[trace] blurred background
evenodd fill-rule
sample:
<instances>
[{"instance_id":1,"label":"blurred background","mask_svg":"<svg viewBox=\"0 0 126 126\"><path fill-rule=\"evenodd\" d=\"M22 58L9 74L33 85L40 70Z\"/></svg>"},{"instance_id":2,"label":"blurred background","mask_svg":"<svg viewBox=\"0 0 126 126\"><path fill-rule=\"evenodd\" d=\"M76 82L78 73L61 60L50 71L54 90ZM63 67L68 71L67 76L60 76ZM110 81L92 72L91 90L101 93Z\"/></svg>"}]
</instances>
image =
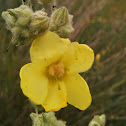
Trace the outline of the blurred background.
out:
<instances>
[{"instance_id":1,"label":"blurred background","mask_svg":"<svg viewBox=\"0 0 126 126\"><path fill-rule=\"evenodd\" d=\"M91 106L85 111L81 111L69 105L69 106L63 109L58 112L56 112L56 116L60 119L67 121L67 126L87 126L90 121L94 115L99 114L99 115L105 113L107 117L107 122L106 126L126 126L126 1L124 0L57 0L58 7L65 6L69 9L69 13L74 15L74 25L75 31L70 37L71 41L77 41L80 43L84 43L90 46L94 50L95 54L95 61L92 68L88 71L82 74L86 81L88 82L93 99ZM30 61L29 56L29 46L14 47L10 48L9 52L5 52L10 42L12 36L10 32L6 28L5 21L0 17L0 126L31 126L31 120L29 114L35 111L31 105L28 100L23 94L20 88L20 84L19 71L22 66ZM8 9L17 7L21 5L21 0L0 0L0 13ZM34 0L32 0L34 9L43 8ZM50 11L47 9L48 13Z\"/></svg>"}]
</instances>

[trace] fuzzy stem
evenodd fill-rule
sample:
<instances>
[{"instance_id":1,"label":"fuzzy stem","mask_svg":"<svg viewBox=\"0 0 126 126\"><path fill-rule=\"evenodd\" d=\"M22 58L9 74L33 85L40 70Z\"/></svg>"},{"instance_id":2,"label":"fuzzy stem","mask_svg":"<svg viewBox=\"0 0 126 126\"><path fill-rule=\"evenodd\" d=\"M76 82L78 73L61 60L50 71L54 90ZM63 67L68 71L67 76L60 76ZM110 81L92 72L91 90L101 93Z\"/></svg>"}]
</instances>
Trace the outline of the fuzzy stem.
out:
<instances>
[{"instance_id":1,"label":"fuzzy stem","mask_svg":"<svg viewBox=\"0 0 126 126\"><path fill-rule=\"evenodd\" d=\"M22 4L24 4L26 1L27 0L22 0Z\"/></svg>"},{"instance_id":2,"label":"fuzzy stem","mask_svg":"<svg viewBox=\"0 0 126 126\"><path fill-rule=\"evenodd\" d=\"M51 8L52 12L53 13L57 8L56 4L56 0L52 0Z\"/></svg>"},{"instance_id":3,"label":"fuzzy stem","mask_svg":"<svg viewBox=\"0 0 126 126\"><path fill-rule=\"evenodd\" d=\"M28 7L32 8L31 0L22 0L22 4L25 5L30 6Z\"/></svg>"},{"instance_id":4,"label":"fuzzy stem","mask_svg":"<svg viewBox=\"0 0 126 126\"><path fill-rule=\"evenodd\" d=\"M36 105L35 107L35 111L38 116L38 109Z\"/></svg>"}]
</instances>

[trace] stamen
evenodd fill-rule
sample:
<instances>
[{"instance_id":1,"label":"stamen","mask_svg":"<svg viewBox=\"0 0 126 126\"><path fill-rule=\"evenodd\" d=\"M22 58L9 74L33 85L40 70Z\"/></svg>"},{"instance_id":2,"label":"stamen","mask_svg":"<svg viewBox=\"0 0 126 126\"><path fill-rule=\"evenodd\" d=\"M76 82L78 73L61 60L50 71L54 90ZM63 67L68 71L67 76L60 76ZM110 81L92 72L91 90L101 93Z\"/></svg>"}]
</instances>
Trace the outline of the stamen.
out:
<instances>
[{"instance_id":1,"label":"stamen","mask_svg":"<svg viewBox=\"0 0 126 126\"><path fill-rule=\"evenodd\" d=\"M64 74L64 64L61 62L60 62L50 65L48 71L50 76L51 75L53 77L62 77Z\"/></svg>"},{"instance_id":2,"label":"stamen","mask_svg":"<svg viewBox=\"0 0 126 126\"><path fill-rule=\"evenodd\" d=\"M59 81L58 83L58 89L61 90L61 88L59 84Z\"/></svg>"},{"instance_id":3,"label":"stamen","mask_svg":"<svg viewBox=\"0 0 126 126\"><path fill-rule=\"evenodd\" d=\"M58 79L57 81L57 77L56 80L58 85L58 89L61 90L61 89Z\"/></svg>"}]
</instances>

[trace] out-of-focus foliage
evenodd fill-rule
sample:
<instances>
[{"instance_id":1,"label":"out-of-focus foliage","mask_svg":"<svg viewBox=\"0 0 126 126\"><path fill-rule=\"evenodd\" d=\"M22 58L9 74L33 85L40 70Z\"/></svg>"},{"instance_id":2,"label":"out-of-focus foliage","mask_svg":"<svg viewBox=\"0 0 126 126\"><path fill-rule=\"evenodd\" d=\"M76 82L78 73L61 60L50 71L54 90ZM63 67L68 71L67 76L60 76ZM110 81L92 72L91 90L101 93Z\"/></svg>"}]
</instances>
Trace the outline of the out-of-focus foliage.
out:
<instances>
[{"instance_id":1,"label":"out-of-focus foliage","mask_svg":"<svg viewBox=\"0 0 126 126\"><path fill-rule=\"evenodd\" d=\"M105 113L107 117L107 126L125 126L126 120L126 70L126 4L125 0L62 0L58 0L58 7L65 6L69 9L70 14L74 14L74 25L75 31L70 37L72 41L77 41L88 44L95 51L95 55L99 53L101 56L99 60L95 60L93 67L87 72L82 74L89 85L93 99L91 106L85 111L80 111L70 105L66 108L56 113L57 117L67 121L67 126L87 126L90 121L94 115L99 114ZM6 48L7 48L12 36L9 31L5 28L5 24L4 20L0 16L0 126L31 126L31 120L29 114L34 111L28 100L21 91L19 83L20 82L19 75L19 71L22 66L30 61L29 56L29 46L15 47L10 48L9 52L6 52ZM0 15L1 12L10 8L18 7L21 4L21 0L0 0ZM34 8L40 8L40 5L36 4L35 0L33 1ZM46 10L49 12L51 10Z\"/></svg>"}]
</instances>

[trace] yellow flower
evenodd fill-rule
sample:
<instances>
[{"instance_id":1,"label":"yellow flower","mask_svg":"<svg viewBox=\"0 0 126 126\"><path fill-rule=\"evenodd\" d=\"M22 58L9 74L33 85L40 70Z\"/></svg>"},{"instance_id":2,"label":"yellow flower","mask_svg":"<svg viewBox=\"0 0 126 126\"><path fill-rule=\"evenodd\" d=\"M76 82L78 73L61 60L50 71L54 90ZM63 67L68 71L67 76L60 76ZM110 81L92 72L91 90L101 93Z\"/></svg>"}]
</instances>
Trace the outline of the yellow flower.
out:
<instances>
[{"instance_id":1,"label":"yellow flower","mask_svg":"<svg viewBox=\"0 0 126 126\"><path fill-rule=\"evenodd\" d=\"M62 108L67 106L67 102L72 105L81 110L85 110L91 103L91 97L90 93L89 88L86 82L78 73L80 73L88 70L91 66L93 62L94 58L93 50L88 47L88 46L83 44L79 44L76 42L71 43L68 39L61 39L57 34L50 32L49 32L44 35L39 37L33 42L31 47L30 50L30 54L32 63L27 64L21 68L20 74L21 82L21 88L24 94L25 95L33 102L38 105L42 105L45 109L47 111L54 110L52 111L57 111Z\"/></svg>"},{"instance_id":2,"label":"yellow flower","mask_svg":"<svg viewBox=\"0 0 126 126\"><path fill-rule=\"evenodd\" d=\"M101 57L101 54L98 53L96 56L96 61L99 61Z\"/></svg>"}]
</instances>

